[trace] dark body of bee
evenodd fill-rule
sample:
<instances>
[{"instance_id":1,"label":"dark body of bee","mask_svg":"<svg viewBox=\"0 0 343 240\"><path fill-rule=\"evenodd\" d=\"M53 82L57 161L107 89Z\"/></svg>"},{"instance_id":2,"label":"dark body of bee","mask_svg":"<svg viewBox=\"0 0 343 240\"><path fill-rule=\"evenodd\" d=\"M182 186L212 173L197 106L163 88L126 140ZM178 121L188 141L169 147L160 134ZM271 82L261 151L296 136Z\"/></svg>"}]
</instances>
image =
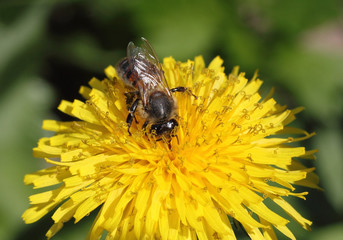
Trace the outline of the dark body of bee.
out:
<instances>
[{"instance_id":1,"label":"dark body of bee","mask_svg":"<svg viewBox=\"0 0 343 240\"><path fill-rule=\"evenodd\" d=\"M128 125L128 131L130 134L130 128L136 111L138 108L138 114L146 121L143 125L143 129L147 128L148 124L150 127L150 131L159 136L169 134L179 125L175 118L176 116L176 101L171 92L187 92L192 94L186 87L177 87L170 90L168 86L160 63L153 48L146 39L142 38L143 43L141 47L136 47L131 41L128 45L127 50L127 57L123 59L117 64L116 69L119 78L123 81L125 85L132 89L131 92L126 93L127 98L130 94L132 100L132 104L129 108L129 113L126 121Z\"/></svg>"}]
</instances>

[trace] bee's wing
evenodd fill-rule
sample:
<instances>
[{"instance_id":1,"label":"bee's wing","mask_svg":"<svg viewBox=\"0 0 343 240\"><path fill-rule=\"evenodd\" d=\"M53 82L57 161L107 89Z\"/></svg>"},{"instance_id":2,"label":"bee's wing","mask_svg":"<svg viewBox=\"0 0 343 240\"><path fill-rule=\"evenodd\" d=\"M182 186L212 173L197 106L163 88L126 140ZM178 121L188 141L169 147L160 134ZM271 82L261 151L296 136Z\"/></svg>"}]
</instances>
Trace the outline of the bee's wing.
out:
<instances>
[{"instance_id":1,"label":"bee's wing","mask_svg":"<svg viewBox=\"0 0 343 240\"><path fill-rule=\"evenodd\" d=\"M143 43L141 47L135 47L134 43L130 42L127 49L127 57L133 74L135 74L137 78L139 77L140 84L137 84L142 98L143 104L145 107L148 103L148 98L152 92L157 90L165 92L167 95L172 96L170 91L163 72L161 64L159 61L154 49L146 39L142 37Z\"/></svg>"},{"instance_id":2,"label":"bee's wing","mask_svg":"<svg viewBox=\"0 0 343 240\"><path fill-rule=\"evenodd\" d=\"M160 75L161 75L162 84L164 84L164 88L165 86L168 90L169 92L169 88L164 75L164 70L163 72L162 66L160 62L154 49L151 45L146 39L142 37L143 45L142 43L142 48L146 53L146 54L151 62L155 64L158 67Z\"/></svg>"}]
</instances>

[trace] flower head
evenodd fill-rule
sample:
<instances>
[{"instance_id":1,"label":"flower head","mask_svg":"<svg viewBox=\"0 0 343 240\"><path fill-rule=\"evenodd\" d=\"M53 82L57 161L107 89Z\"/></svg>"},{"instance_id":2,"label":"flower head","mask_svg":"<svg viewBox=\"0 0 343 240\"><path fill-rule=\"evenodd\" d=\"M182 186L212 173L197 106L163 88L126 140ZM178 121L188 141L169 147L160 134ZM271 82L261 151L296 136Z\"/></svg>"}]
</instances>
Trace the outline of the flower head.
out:
<instances>
[{"instance_id":1,"label":"flower head","mask_svg":"<svg viewBox=\"0 0 343 240\"><path fill-rule=\"evenodd\" d=\"M202 57L196 57L194 61L178 62L170 57L164 59L163 68L169 87L184 86L190 88L197 98L181 93L174 93L178 104L177 111L179 127L175 131L176 137L158 142L154 135L142 130L143 120L138 117L137 123L133 122L130 135L127 130L126 118L128 113L124 88L117 79L116 70L111 66L104 70L108 78L101 81L94 78L89 82L91 88L83 86L79 91L86 101L62 101L58 109L78 120L68 122L48 120L43 122L43 129L56 132L56 136L40 139L33 153L37 157L42 157L53 166L25 176L25 183L40 188L51 186L56 188L30 196L31 207L22 215L26 223L34 222L56 208L52 218L55 222L46 235L50 238L63 227L63 223L73 218L78 222L96 208L101 207L89 233L88 239L97 239L106 232L108 239L149 239L153 238L170 239L235 239L232 222L239 222L251 239L276 239L273 228L292 239L296 238L287 227L289 220L272 211L266 204L266 199L278 206L305 229L309 229L311 222L300 215L287 201L288 196L303 198L308 193L295 191L294 184L317 188L317 177L313 172L314 168L307 168L299 162L300 158L313 158L314 151L306 151L304 147L293 147L288 144L309 138L313 135L303 130L287 126L303 108L289 110L277 104L270 94L263 100L258 92L262 82L255 75L249 82L236 66L229 75L225 75L221 60L218 56L206 68ZM298 138L286 136L288 134L301 134Z\"/></svg>"}]
</instances>

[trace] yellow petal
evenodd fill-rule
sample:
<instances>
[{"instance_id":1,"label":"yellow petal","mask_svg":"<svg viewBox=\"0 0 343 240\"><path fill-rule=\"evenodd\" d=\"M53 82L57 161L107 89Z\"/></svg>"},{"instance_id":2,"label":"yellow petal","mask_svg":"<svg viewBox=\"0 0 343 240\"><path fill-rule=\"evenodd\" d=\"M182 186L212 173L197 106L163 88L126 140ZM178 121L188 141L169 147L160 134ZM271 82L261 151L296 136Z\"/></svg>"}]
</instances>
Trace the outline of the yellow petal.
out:
<instances>
[{"instance_id":1,"label":"yellow petal","mask_svg":"<svg viewBox=\"0 0 343 240\"><path fill-rule=\"evenodd\" d=\"M279 225L275 226L278 230L284 234L284 235L293 240L297 240L296 239L292 232L285 226L277 226Z\"/></svg>"},{"instance_id":2,"label":"yellow petal","mask_svg":"<svg viewBox=\"0 0 343 240\"><path fill-rule=\"evenodd\" d=\"M47 239L51 239L63 226L64 225L63 222L60 222L53 224L51 228L50 228L46 234Z\"/></svg>"},{"instance_id":3,"label":"yellow petal","mask_svg":"<svg viewBox=\"0 0 343 240\"><path fill-rule=\"evenodd\" d=\"M40 219L54 208L58 203L54 202L49 202L51 203L45 204L33 205L23 213L22 218L25 222L27 224L35 222L39 220Z\"/></svg>"},{"instance_id":4,"label":"yellow petal","mask_svg":"<svg viewBox=\"0 0 343 240\"><path fill-rule=\"evenodd\" d=\"M280 197L272 197L271 195L271 199L276 203L286 212L304 228L304 229L309 230L310 230L310 225L312 225L312 222L302 217L291 205L282 198Z\"/></svg>"}]
</instances>

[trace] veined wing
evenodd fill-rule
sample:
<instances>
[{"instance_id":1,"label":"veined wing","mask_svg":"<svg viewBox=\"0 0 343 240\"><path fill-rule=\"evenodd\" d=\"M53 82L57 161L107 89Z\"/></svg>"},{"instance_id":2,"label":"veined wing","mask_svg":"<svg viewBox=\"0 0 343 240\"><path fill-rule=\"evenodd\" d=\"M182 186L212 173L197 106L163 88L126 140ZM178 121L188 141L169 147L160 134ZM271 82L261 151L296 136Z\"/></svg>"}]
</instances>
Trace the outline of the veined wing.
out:
<instances>
[{"instance_id":1,"label":"veined wing","mask_svg":"<svg viewBox=\"0 0 343 240\"><path fill-rule=\"evenodd\" d=\"M163 91L166 95L172 96L167 83L160 63L153 48L150 44L146 39L142 38L143 43L141 47L135 46L133 42L130 42L127 49L127 56L133 76L137 79L137 87L140 92L140 94L144 106L147 106L149 99L150 94L154 91Z\"/></svg>"}]
</instances>

